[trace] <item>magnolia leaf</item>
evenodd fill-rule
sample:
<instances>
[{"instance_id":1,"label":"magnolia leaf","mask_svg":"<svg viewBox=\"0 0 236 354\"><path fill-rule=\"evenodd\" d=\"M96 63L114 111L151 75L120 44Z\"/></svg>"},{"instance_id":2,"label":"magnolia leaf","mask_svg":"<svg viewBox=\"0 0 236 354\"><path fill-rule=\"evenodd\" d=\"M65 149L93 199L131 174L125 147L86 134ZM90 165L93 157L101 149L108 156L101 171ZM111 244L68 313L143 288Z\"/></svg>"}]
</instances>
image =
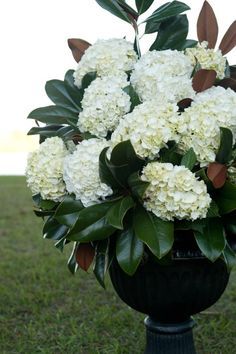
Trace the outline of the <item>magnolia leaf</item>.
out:
<instances>
[{"instance_id":1,"label":"magnolia leaf","mask_svg":"<svg viewBox=\"0 0 236 354\"><path fill-rule=\"evenodd\" d=\"M76 260L79 266L85 271L87 271L92 263L95 255L95 250L93 246L89 243L80 243L76 251Z\"/></svg>"},{"instance_id":2,"label":"magnolia leaf","mask_svg":"<svg viewBox=\"0 0 236 354\"><path fill-rule=\"evenodd\" d=\"M128 181L129 186L131 189L132 194L139 199L142 199L146 190L150 183L146 181L142 181L140 178L139 172L135 172L129 176Z\"/></svg>"},{"instance_id":3,"label":"magnolia leaf","mask_svg":"<svg viewBox=\"0 0 236 354\"><path fill-rule=\"evenodd\" d=\"M188 20L186 15L179 15L162 22L159 28L157 36L155 41L150 48L150 50L157 50L174 49L178 49L182 48L183 44L183 42L185 42L188 32Z\"/></svg>"},{"instance_id":4,"label":"magnolia leaf","mask_svg":"<svg viewBox=\"0 0 236 354\"><path fill-rule=\"evenodd\" d=\"M105 202L100 204L96 204L89 207L85 208L79 212L77 220L72 228L68 233L67 238L69 240L84 242L88 242L96 240L101 240L106 238L110 236L115 230L108 222L105 216L108 210L113 206L115 202Z\"/></svg>"},{"instance_id":5,"label":"magnolia leaf","mask_svg":"<svg viewBox=\"0 0 236 354\"><path fill-rule=\"evenodd\" d=\"M206 217L209 218L216 217L220 217L219 210L217 203L213 200L212 199L210 206L208 210L207 215Z\"/></svg>"},{"instance_id":6,"label":"magnolia leaf","mask_svg":"<svg viewBox=\"0 0 236 354\"><path fill-rule=\"evenodd\" d=\"M173 245L174 239L174 224L171 222L162 220L153 214L154 213L149 212L140 206L135 210L134 217L134 226L135 234L140 240L144 242L155 256L160 259L168 253L171 249Z\"/></svg>"},{"instance_id":7,"label":"magnolia leaf","mask_svg":"<svg viewBox=\"0 0 236 354\"><path fill-rule=\"evenodd\" d=\"M166 20L176 16L190 9L190 7L184 3L179 1L173 0L175 1L167 2L168 3L162 5L149 16L144 22L150 23L151 21L156 23L160 23L166 21ZM151 33L146 31L145 29L145 33Z\"/></svg>"},{"instance_id":8,"label":"magnolia leaf","mask_svg":"<svg viewBox=\"0 0 236 354\"><path fill-rule=\"evenodd\" d=\"M126 214L130 209L134 207L135 203L131 196L127 196L123 198L118 200L108 211L106 215L107 220L110 225L118 229L124 229L123 224L124 218Z\"/></svg>"},{"instance_id":9,"label":"magnolia leaf","mask_svg":"<svg viewBox=\"0 0 236 354\"><path fill-rule=\"evenodd\" d=\"M74 225L78 217L80 211L84 208L83 205L80 200L76 200L71 196L66 196L62 202L60 204L56 210L55 215L56 220L60 223L68 226L71 227Z\"/></svg>"},{"instance_id":10,"label":"magnolia leaf","mask_svg":"<svg viewBox=\"0 0 236 354\"><path fill-rule=\"evenodd\" d=\"M227 53L230 51L236 46L236 21L234 21L230 26L226 32L219 46L220 51L221 49L222 55L228 54Z\"/></svg>"},{"instance_id":11,"label":"magnolia leaf","mask_svg":"<svg viewBox=\"0 0 236 354\"><path fill-rule=\"evenodd\" d=\"M130 19L130 22L131 20L132 24L134 24L132 20L132 17L134 21L138 21L137 20L139 16L139 14L131 7L127 4L125 0L117 0L119 5L120 5L120 6L127 14Z\"/></svg>"},{"instance_id":12,"label":"magnolia leaf","mask_svg":"<svg viewBox=\"0 0 236 354\"><path fill-rule=\"evenodd\" d=\"M109 240L107 239L105 240L99 241L96 246L95 255L95 259L93 271L95 276L97 280L103 288L105 288L105 284L104 280L107 269L108 263L108 258Z\"/></svg>"},{"instance_id":13,"label":"magnolia leaf","mask_svg":"<svg viewBox=\"0 0 236 354\"><path fill-rule=\"evenodd\" d=\"M51 124L69 124L74 121L75 126L78 120L78 116L77 113L75 113L63 107L55 106L49 106L45 107L37 108L30 113L28 117L29 119L33 119L44 123Z\"/></svg>"},{"instance_id":14,"label":"magnolia leaf","mask_svg":"<svg viewBox=\"0 0 236 354\"><path fill-rule=\"evenodd\" d=\"M235 210L236 210L236 185L229 183L231 182L226 181L223 187L217 191L217 194L215 199L218 206L221 214L227 214Z\"/></svg>"},{"instance_id":15,"label":"magnolia leaf","mask_svg":"<svg viewBox=\"0 0 236 354\"><path fill-rule=\"evenodd\" d=\"M79 62L87 49L92 45L86 41L82 39L78 39L72 38L73 39L68 39L68 45L72 52L72 54L76 62Z\"/></svg>"},{"instance_id":16,"label":"magnolia leaf","mask_svg":"<svg viewBox=\"0 0 236 354\"><path fill-rule=\"evenodd\" d=\"M184 166L190 170L192 170L195 165L197 161L197 157L193 149L194 148L190 148L185 154L182 159L181 161L181 165Z\"/></svg>"},{"instance_id":17,"label":"magnolia leaf","mask_svg":"<svg viewBox=\"0 0 236 354\"><path fill-rule=\"evenodd\" d=\"M96 0L96 1L100 6L114 15L127 22L132 22L131 18L130 18L125 10L121 7L117 1L118 0Z\"/></svg>"},{"instance_id":18,"label":"magnolia leaf","mask_svg":"<svg viewBox=\"0 0 236 354\"><path fill-rule=\"evenodd\" d=\"M226 239L225 239L223 226L220 218L207 218L209 219L205 219L205 226L202 232L196 231L194 229L194 235L197 243L199 247L202 252L207 258L213 262L218 258L219 258L226 245Z\"/></svg>"},{"instance_id":19,"label":"magnolia leaf","mask_svg":"<svg viewBox=\"0 0 236 354\"><path fill-rule=\"evenodd\" d=\"M236 255L234 251L227 242L224 251L223 249L222 255L225 262L227 266L228 272L230 272L232 268L236 265Z\"/></svg>"},{"instance_id":20,"label":"magnolia leaf","mask_svg":"<svg viewBox=\"0 0 236 354\"><path fill-rule=\"evenodd\" d=\"M138 239L135 234L133 228L129 228L120 232L117 238L116 245L116 257L121 268L130 276L134 274L137 268L141 261L143 255L144 247L143 242Z\"/></svg>"},{"instance_id":21,"label":"magnolia leaf","mask_svg":"<svg viewBox=\"0 0 236 354\"><path fill-rule=\"evenodd\" d=\"M230 88L234 91L236 92L236 80L232 78L227 78L220 80L217 84L217 86L220 86L226 88L224 89Z\"/></svg>"},{"instance_id":22,"label":"magnolia leaf","mask_svg":"<svg viewBox=\"0 0 236 354\"><path fill-rule=\"evenodd\" d=\"M45 88L47 94L50 99L51 99L53 103L60 107L63 107L69 110L78 114L81 110L81 109L77 103L73 99L70 95L64 82L65 81L57 80L51 80L46 83Z\"/></svg>"},{"instance_id":23,"label":"magnolia leaf","mask_svg":"<svg viewBox=\"0 0 236 354\"><path fill-rule=\"evenodd\" d=\"M108 148L104 148L100 154L99 159L99 173L100 179L102 183L106 183L108 185L114 190L122 188L122 186L120 183L112 173L112 172L109 167L110 164L109 163L107 156L106 156Z\"/></svg>"},{"instance_id":24,"label":"magnolia leaf","mask_svg":"<svg viewBox=\"0 0 236 354\"><path fill-rule=\"evenodd\" d=\"M231 159L232 157L233 139L233 135L231 130L227 128L221 127L220 128L220 136L221 134L220 146L217 153L216 157L216 161L220 163L224 164L228 163Z\"/></svg>"},{"instance_id":25,"label":"magnolia leaf","mask_svg":"<svg viewBox=\"0 0 236 354\"><path fill-rule=\"evenodd\" d=\"M194 90L198 93L210 88L213 86L216 80L216 76L217 76L216 72L214 70L200 69L194 75L192 79L192 85Z\"/></svg>"},{"instance_id":26,"label":"magnolia leaf","mask_svg":"<svg viewBox=\"0 0 236 354\"><path fill-rule=\"evenodd\" d=\"M217 41L218 35L218 27L217 20L214 13L213 9L207 1L204 1L204 3L199 15L197 23L197 33L199 42L207 41L208 43L208 47L210 48L214 48Z\"/></svg>"},{"instance_id":27,"label":"magnolia leaf","mask_svg":"<svg viewBox=\"0 0 236 354\"><path fill-rule=\"evenodd\" d=\"M96 72L90 72L88 73L83 77L81 85L83 89L84 90L89 87L92 82L93 81L95 80L97 76Z\"/></svg>"},{"instance_id":28,"label":"magnolia leaf","mask_svg":"<svg viewBox=\"0 0 236 354\"><path fill-rule=\"evenodd\" d=\"M135 0L136 5L138 12L140 15L147 11L154 1L155 0Z\"/></svg>"},{"instance_id":29,"label":"magnolia leaf","mask_svg":"<svg viewBox=\"0 0 236 354\"><path fill-rule=\"evenodd\" d=\"M208 165L207 171L207 175L209 179L212 183L214 187L215 188L217 189L223 187L224 183L225 184L227 176L227 169L226 165L217 162L213 162Z\"/></svg>"},{"instance_id":30,"label":"magnolia leaf","mask_svg":"<svg viewBox=\"0 0 236 354\"><path fill-rule=\"evenodd\" d=\"M43 237L49 239L55 240L59 240L63 238L67 233L68 231L68 227L57 222L57 220L53 217L55 216L50 216L45 223L43 229Z\"/></svg>"},{"instance_id":31,"label":"magnolia leaf","mask_svg":"<svg viewBox=\"0 0 236 354\"><path fill-rule=\"evenodd\" d=\"M190 107L192 102L193 102L193 99L189 98L184 98L186 99L183 99L177 103L177 104L179 108L180 112L183 112L185 109Z\"/></svg>"},{"instance_id":32,"label":"magnolia leaf","mask_svg":"<svg viewBox=\"0 0 236 354\"><path fill-rule=\"evenodd\" d=\"M72 274L75 274L78 268L78 264L76 260L76 255L78 244L77 242L74 242L73 248L67 264L68 268Z\"/></svg>"},{"instance_id":33,"label":"magnolia leaf","mask_svg":"<svg viewBox=\"0 0 236 354\"><path fill-rule=\"evenodd\" d=\"M63 125L52 125L52 124L48 126L39 127L35 127L31 128L27 135L35 135L39 134L44 136L47 137L52 137L57 135L57 131L63 127Z\"/></svg>"},{"instance_id":34,"label":"magnolia leaf","mask_svg":"<svg viewBox=\"0 0 236 354\"><path fill-rule=\"evenodd\" d=\"M233 65L229 66L230 73L230 77L234 79L235 81L236 79L236 65Z\"/></svg>"},{"instance_id":35,"label":"magnolia leaf","mask_svg":"<svg viewBox=\"0 0 236 354\"><path fill-rule=\"evenodd\" d=\"M138 95L135 91L132 85L128 85L130 86L126 86L123 90L124 91L130 96L131 106L130 111L133 111L134 107L140 104L141 102Z\"/></svg>"}]
</instances>

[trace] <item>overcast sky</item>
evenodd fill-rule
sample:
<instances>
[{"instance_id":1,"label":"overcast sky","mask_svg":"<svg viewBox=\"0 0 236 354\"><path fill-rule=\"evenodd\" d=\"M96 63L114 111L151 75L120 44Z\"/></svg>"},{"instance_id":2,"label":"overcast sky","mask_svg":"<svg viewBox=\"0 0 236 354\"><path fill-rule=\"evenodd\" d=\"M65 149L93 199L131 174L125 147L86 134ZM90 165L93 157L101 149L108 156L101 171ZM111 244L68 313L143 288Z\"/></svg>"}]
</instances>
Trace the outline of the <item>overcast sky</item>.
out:
<instances>
[{"instance_id":1,"label":"overcast sky","mask_svg":"<svg viewBox=\"0 0 236 354\"><path fill-rule=\"evenodd\" d=\"M1 1L0 8L1 63L0 72L2 90L1 95L1 121L0 136L14 130L28 131L33 122L26 120L27 114L34 108L50 104L44 92L44 85L47 80L56 78L61 79L66 71L70 68L75 68L76 65L67 46L67 38L74 37L82 38L92 43L98 38L122 37L126 35L131 38L132 30L129 25L100 8L95 0L9 0ZM220 30L220 38L234 19L235 15L235 0L210 0L218 19ZM185 2L193 9L189 12L190 26L190 38L196 38L195 30L197 17L204 0L189 0ZM155 0L152 10L158 7L166 1ZM231 65L236 63L235 49L230 56ZM143 42L143 48L148 47L148 42L144 37ZM129 4L134 3L130 0Z\"/></svg>"}]
</instances>

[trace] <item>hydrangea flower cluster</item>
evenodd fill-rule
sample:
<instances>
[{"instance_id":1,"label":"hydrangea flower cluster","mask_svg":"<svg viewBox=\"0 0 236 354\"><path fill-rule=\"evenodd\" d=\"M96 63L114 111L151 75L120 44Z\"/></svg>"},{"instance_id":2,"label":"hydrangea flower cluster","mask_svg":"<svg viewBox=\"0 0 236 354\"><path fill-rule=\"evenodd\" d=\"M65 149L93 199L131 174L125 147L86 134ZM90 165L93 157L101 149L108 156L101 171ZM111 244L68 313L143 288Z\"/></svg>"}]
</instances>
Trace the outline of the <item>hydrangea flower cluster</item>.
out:
<instances>
[{"instance_id":1,"label":"hydrangea flower cluster","mask_svg":"<svg viewBox=\"0 0 236 354\"><path fill-rule=\"evenodd\" d=\"M185 152L192 147L196 154L199 162L206 165L207 163L215 161L216 153L220 143L220 127L231 128L234 138L235 143L236 131L236 122L235 118L236 114L236 93L229 88L227 90L221 87L213 87L196 95L192 104L192 105L183 112L179 118L181 122L179 126L181 138L179 145Z\"/></svg>"},{"instance_id":2,"label":"hydrangea flower cluster","mask_svg":"<svg viewBox=\"0 0 236 354\"><path fill-rule=\"evenodd\" d=\"M66 186L63 179L63 166L64 158L67 156L68 152L63 140L58 137L47 138L39 147L38 150L30 153L28 157L26 173L27 184L31 189L33 194L37 194L40 193L42 198L46 200L61 201L67 192L66 191Z\"/></svg>"},{"instance_id":3,"label":"hydrangea flower cluster","mask_svg":"<svg viewBox=\"0 0 236 354\"><path fill-rule=\"evenodd\" d=\"M196 47L191 48L187 48L185 51L186 56L190 59L193 66L200 65L202 69L215 70L217 74L217 78L222 80L225 76L226 63L226 59L222 54L220 50L209 49L208 46L208 42L205 41L201 43L198 43Z\"/></svg>"},{"instance_id":4,"label":"hydrangea flower cluster","mask_svg":"<svg viewBox=\"0 0 236 354\"><path fill-rule=\"evenodd\" d=\"M174 218L181 219L195 220L199 218L205 218L210 205L211 199L207 191L206 184L202 181L198 181L194 174L189 170L183 166L174 166L168 163L151 162L142 171L141 179L150 183L144 195L144 205L146 209L153 212L157 216L165 220L174 220Z\"/></svg>"},{"instance_id":5,"label":"hydrangea flower cluster","mask_svg":"<svg viewBox=\"0 0 236 354\"><path fill-rule=\"evenodd\" d=\"M157 156L161 148L165 147L167 142L171 140L179 141L179 138L177 134L178 120L178 107L174 104L166 102L160 102L158 100L147 101L135 107L133 111L125 116L123 120L121 120L117 128L114 132L111 138L111 146L113 147L123 141L130 140L135 150L136 154L143 158L153 159Z\"/></svg>"},{"instance_id":6,"label":"hydrangea flower cluster","mask_svg":"<svg viewBox=\"0 0 236 354\"><path fill-rule=\"evenodd\" d=\"M109 131L114 131L120 121L127 112L129 112L131 103L129 95L121 89L128 85L126 76L118 76L114 77L109 76L95 79L85 91L83 99L81 103L83 110L79 115L78 126L81 132L89 132L99 137L106 137Z\"/></svg>"},{"instance_id":7,"label":"hydrangea flower cluster","mask_svg":"<svg viewBox=\"0 0 236 354\"><path fill-rule=\"evenodd\" d=\"M99 176L99 155L104 148L108 146L108 142L104 139L89 139L81 142L77 147L73 154L66 156L64 163L64 173L63 177L65 181L67 190L70 193L74 193L77 199L81 200L81 201L85 207L98 203L105 199L108 196L112 194L112 189L104 183L101 182Z\"/></svg>"},{"instance_id":8,"label":"hydrangea flower cluster","mask_svg":"<svg viewBox=\"0 0 236 354\"><path fill-rule=\"evenodd\" d=\"M100 40L96 41L93 45L88 48L85 53L78 65L78 66L74 74L75 81L75 85L80 88L81 86L82 79L84 75L90 72L96 72L99 77L108 76L118 76L133 69L133 67L137 59L137 56L133 48L133 44L129 42L124 39L116 39Z\"/></svg>"},{"instance_id":9,"label":"hydrangea flower cluster","mask_svg":"<svg viewBox=\"0 0 236 354\"><path fill-rule=\"evenodd\" d=\"M161 100L167 100L171 102L177 102L187 97L190 98L194 97L194 91L192 87L192 83L191 76L193 69L190 59L181 52L174 50L167 50L159 51L153 50L144 54L134 66L134 70L131 76L131 82L142 101L150 100L157 96Z\"/></svg>"}]
</instances>

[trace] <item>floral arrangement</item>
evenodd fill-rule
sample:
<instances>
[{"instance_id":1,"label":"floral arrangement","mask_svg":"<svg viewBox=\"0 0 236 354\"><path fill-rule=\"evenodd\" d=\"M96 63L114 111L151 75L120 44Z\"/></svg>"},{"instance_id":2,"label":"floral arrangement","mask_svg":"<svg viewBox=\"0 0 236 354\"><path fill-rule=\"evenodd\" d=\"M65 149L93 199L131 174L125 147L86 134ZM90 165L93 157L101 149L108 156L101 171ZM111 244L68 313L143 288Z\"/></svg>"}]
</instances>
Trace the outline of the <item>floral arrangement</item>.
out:
<instances>
[{"instance_id":1,"label":"floral arrangement","mask_svg":"<svg viewBox=\"0 0 236 354\"><path fill-rule=\"evenodd\" d=\"M150 254L158 262L171 261L176 234L187 230L193 234L200 252L212 262L221 257L230 269L234 261L235 256L227 237L236 233L236 66L230 66L225 56L236 44L236 21L231 25L221 41L218 49L214 49L218 35L218 26L213 10L206 0L203 5L197 23L198 41L187 39L188 30L187 5L176 0L162 5L140 23L145 24L145 34L156 33L156 38L149 51L141 55L139 40L139 18L153 5L154 0L136 0L136 9L131 8L125 0L96 0L99 5L133 26L135 33L134 43L118 38L99 40L92 45L82 39L69 39L68 44L78 64L76 70L68 70L63 81L53 80L46 82L46 92L54 105L33 110L28 116L38 124L28 134L40 134L40 147L29 155L26 173L27 183L32 190L36 216L44 218L43 237L56 241L55 246L62 251L66 244L74 244L68 263L69 268L73 274L79 267L87 271L92 264L94 273L100 284L104 287L104 278L112 257L116 257L121 268L129 275L133 275L141 262Z\"/></svg>"}]
</instances>

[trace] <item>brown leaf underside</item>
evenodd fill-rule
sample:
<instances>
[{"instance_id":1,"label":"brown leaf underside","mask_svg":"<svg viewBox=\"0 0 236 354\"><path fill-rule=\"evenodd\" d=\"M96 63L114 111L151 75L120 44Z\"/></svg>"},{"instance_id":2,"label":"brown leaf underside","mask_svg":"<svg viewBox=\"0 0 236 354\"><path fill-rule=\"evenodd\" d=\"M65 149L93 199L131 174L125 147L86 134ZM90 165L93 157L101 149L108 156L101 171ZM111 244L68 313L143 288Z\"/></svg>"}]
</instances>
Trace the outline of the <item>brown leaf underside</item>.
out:
<instances>
[{"instance_id":1,"label":"brown leaf underside","mask_svg":"<svg viewBox=\"0 0 236 354\"><path fill-rule=\"evenodd\" d=\"M219 46L219 48L222 52L223 55L227 54L230 51L236 46L236 21L234 21L230 26L226 32Z\"/></svg>"},{"instance_id":2,"label":"brown leaf underside","mask_svg":"<svg viewBox=\"0 0 236 354\"><path fill-rule=\"evenodd\" d=\"M217 189L223 187L223 186L225 183L227 176L227 167L223 164L219 164L221 163L213 162L215 163L210 163L207 170L207 175L210 180L215 188Z\"/></svg>"},{"instance_id":3,"label":"brown leaf underside","mask_svg":"<svg viewBox=\"0 0 236 354\"><path fill-rule=\"evenodd\" d=\"M76 260L78 264L80 267L81 268L86 271L88 270L90 266L93 261L95 255L95 251L93 247L92 247L90 243L83 243L79 244L76 254Z\"/></svg>"},{"instance_id":4,"label":"brown leaf underside","mask_svg":"<svg viewBox=\"0 0 236 354\"><path fill-rule=\"evenodd\" d=\"M201 92L213 86L215 82L217 73L213 70L200 69L200 70L195 73L193 77L192 82L193 89L197 92Z\"/></svg>"},{"instance_id":5,"label":"brown leaf underside","mask_svg":"<svg viewBox=\"0 0 236 354\"><path fill-rule=\"evenodd\" d=\"M230 88L234 91L236 92L236 80L231 78L226 78L221 80L220 80L217 85L218 86L224 87L225 89Z\"/></svg>"},{"instance_id":6,"label":"brown leaf underside","mask_svg":"<svg viewBox=\"0 0 236 354\"><path fill-rule=\"evenodd\" d=\"M215 47L218 36L218 26L216 17L212 8L209 3L205 1L199 15L197 23L197 33L199 42L206 41L208 41L208 46L209 48L213 48Z\"/></svg>"},{"instance_id":7,"label":"brown leaf underside","mask_svg":"<svg viewBox=\"0 0 236 354\"><path fill-rule=\"evenodd\" d=\"M84 54L85 50L90 46L92 45L86 41L82 39L78 39L72 38L73 39L68 39L68 45L72 52L74 58L76 62L79 62Z\"/></svg>"}]
</instances>

